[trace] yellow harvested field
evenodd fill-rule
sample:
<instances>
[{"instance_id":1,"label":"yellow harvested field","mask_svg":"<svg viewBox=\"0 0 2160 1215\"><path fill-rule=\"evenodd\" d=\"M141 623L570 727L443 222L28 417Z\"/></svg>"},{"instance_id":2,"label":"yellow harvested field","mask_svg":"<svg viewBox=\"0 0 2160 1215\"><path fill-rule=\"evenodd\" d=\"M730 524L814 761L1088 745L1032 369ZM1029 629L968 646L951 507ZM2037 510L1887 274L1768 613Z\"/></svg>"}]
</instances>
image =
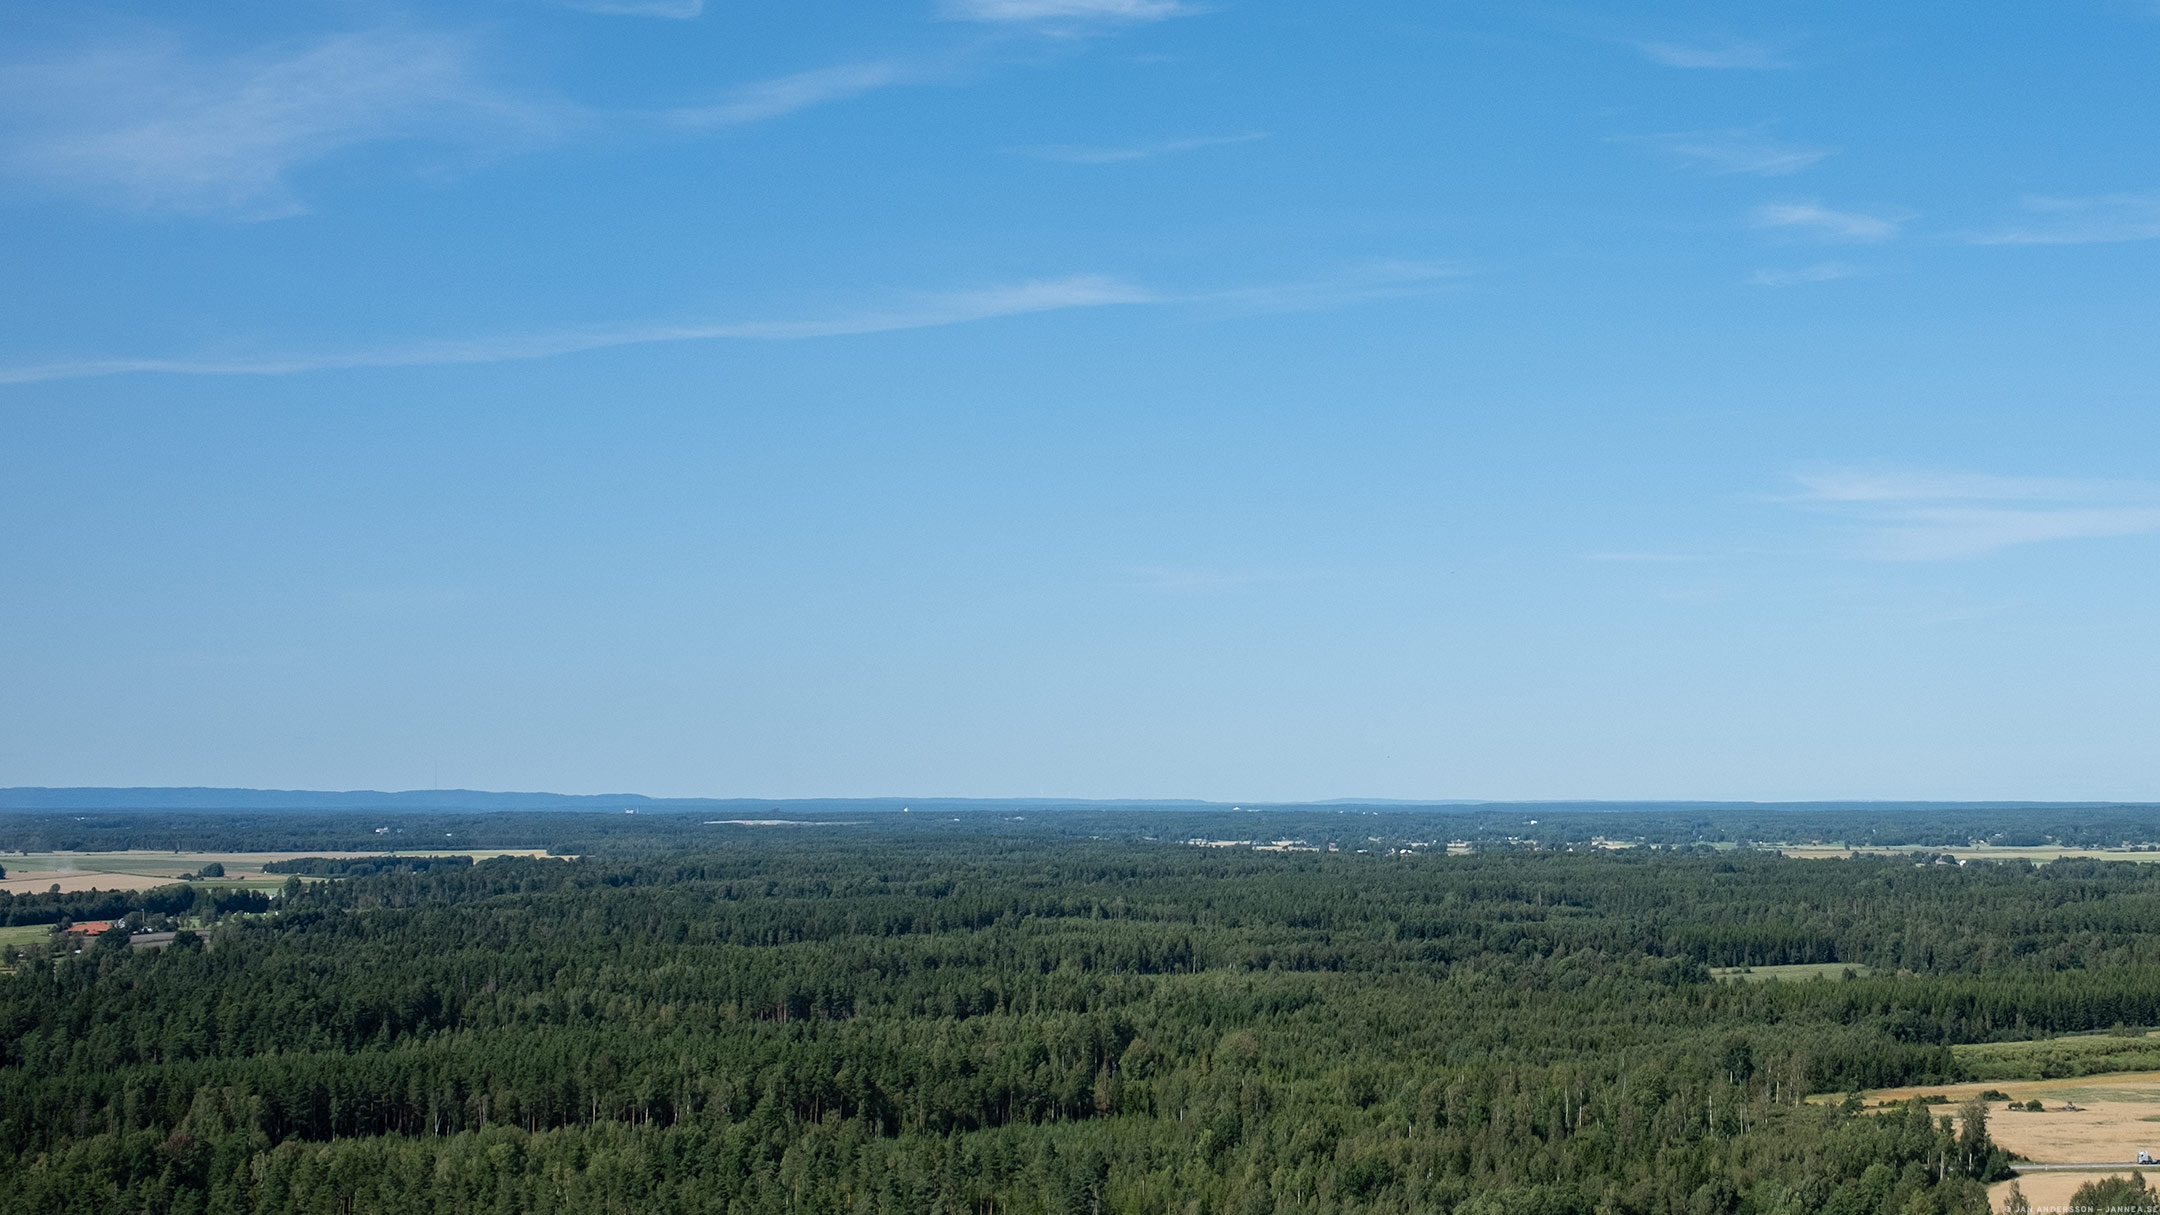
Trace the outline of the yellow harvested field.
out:
<instances>
[{"instance_id":1,"label":"yellow harvested field","mask_svg":"<svg viewBox=\"0 0 2160 1215\"><path fill-rule=\"evenodd\" d=\"M0 888L15 894L43 893L57 883L63 892L98 890L137 890L175 883L182 873L198 872L203 865L217 861L225 866L226 876L211 883L224 886L278 885L284 876L263 873L264 864L310 856L338 859L392 856L470 856L479 861L497 856L544 857L545 850L527 847L471 850L397 850L393 852L181 852L142 850L98 853L56 852L0 855L7 877L0 881Z\"/></svg>"},{"instance_id":2,"label":"yellow harvested field","mask_svg":"<svg viewBox=\"0 0 2160 1215\"><path fill-rule=\"evenodd\" d=\"M1780 855L1797 859L1846 859L1854 855L1883 857L1915 854L1946 855L1961 860L2027 860L2038 864L2059 859L2089 859L2160 863L2160 850L2131 850L2123 848L2022 847L1965 846L1945 847L1918 846L1858 847L1819 845L1794 845L1779 848Z\"/></svg>"},{"instance_id":3,"label":"yellow harvested field","mask_svg":"<svg viewBox=\"0 0 2160 1215\"><path fill-rule=\"evenodd\" d=\"M64 892L137 890L172 884L174 877L87 871L21 876L19 871L11 865L6 867L10 876L0 883L0 888L15 894L45 893L56 885Z\"/></svg>"},{"instance_id":4,"label":"yellow harvested field","mask_svg":"<svg viewBox=\"0 0 2160 1215\"><path fill-rule=\"evenodd\" d=\"M1747 982L1784 981L1819 979L1834 980L1841 978L1848 969L1861 976L1872 974L1872 968L1863 965L1844 963L1802 963L1741 967L1713 968L1711 974L1716 979Z\"/></svg>"},{"instance_id":5,"label":"yellow harvested field","mask_svg":"<svg viewBox=\"0 0 2160 1215\"><path fill-rule=\"evenodd\" d=\"M2086 1172L2051 1172L2029 1173L2010 1181L1999 1182L1989 1187L1988 1196L1991 1209L1999 1211L2008 1192L2013 1185L2017 1186L2036 1215L2067 1212L2071 1198L2080 1186L2111 1176L2127 1176L2130 1170L2097 1170ZM2149 1182L2155 1170L2148 1167L2145 1171Z\"/></svg>"},{"instance_id":6,"label":"yellow harvested field","mask_svg":"<svg viewBox=\"0 0 2160 1215\"><path fill-rule=\"evenodd\" d=\"M2034 1163L2124 1165L2131 1167L2072 1172L2024 1172L2016 1181L2037 1210L2065 1205L2078 1186L2110 1174L2131 1172L2139 1150L2160 1155L2160 1072L2132 1072L2074 1078L2032 1081L2009 1080L1878 1090L1862 1094L1869 1107L1898 1104L1917 1096L1945 1095L1950 1103L1936 1108L1937 1115L1956 1116L1961 1103L1991 1088L2008 1094L2010 1101L2042 1100L2046 1112L2008 1111L2003 1101L1988 1102L1988 1130L1994 1142ZM2008 1182L1990 1188L1991 1201L1998 1207ZM2146 1166L2144 1172L2160 1178L2160 1167ZM2067 1102L2081 1107L2074 1111L2063 1109ZM1815 1100L1840 1100L1832 1094Z\"/></svg>"}]
</instances>

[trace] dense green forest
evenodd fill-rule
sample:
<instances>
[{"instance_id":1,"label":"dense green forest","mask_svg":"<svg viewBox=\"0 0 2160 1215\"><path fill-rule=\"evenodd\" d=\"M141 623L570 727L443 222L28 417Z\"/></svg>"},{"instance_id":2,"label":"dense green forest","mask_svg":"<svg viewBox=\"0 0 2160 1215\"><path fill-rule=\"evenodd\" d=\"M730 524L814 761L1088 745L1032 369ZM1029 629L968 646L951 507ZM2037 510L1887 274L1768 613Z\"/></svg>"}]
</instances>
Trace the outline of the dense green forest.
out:
<instances>
[{"instance_id":1,"label":"dense green forest","mask_svg":"<svg viewBox=\"0 0 2160 1215\"><path fill-rule=\"evenodd\" d=\"M100 918L206 914L211 925L161 950L129 948L125 936L22 946L0 985L0 1211L1457 1212L1977 1212L2006 1163L1983 1132L1921 1105L1884 1114L1806 1095L1960 1078L1950 1045L2160 1022L2160 866L2086 861L1936 865L1891 858L1809 862L1744 851L1494 849L1474 854L1264 853L980 822L704 835L700 851L671 850L677 825L610 856L392 865L298 862L279 899L206 908L187 890L98 897ZM1721 984L1712 966L1849 963L1849 978Z\"/></svg>"}]
</instances>

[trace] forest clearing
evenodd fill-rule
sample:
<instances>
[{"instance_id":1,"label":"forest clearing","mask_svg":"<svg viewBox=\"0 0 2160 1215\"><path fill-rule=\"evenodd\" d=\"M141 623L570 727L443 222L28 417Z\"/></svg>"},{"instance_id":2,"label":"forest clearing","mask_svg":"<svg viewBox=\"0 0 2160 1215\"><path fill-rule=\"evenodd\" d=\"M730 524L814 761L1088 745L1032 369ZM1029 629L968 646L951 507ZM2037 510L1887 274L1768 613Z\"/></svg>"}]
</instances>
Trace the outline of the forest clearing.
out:
<instances>
[{"instance_id":1,"label":"forest clearing","mask_svg":"<svg viewBox=\"0 0 2160 1215\"><path fill-rule=\"evenodd\" d=\"M2065 1206L2079 1187L2111 1173L2128 1174L2141 1151L2160 1155L2160 1071L2029 1081L1986 1081L1943 1086L1909 1086L1869 1091L1862 1096L1869 1108L1893 1108L1915 1098L1947 1097L1939 1114L1957 1118L1963 1103L1984 1093L2005 1094L1988 1102L1988 1134L1995 1143L2037 1165L2089 1164L2119 1166L2089 1170L2036 1170L2022 1167L2019 1177L1990 1186L1990 1203L1998 1207L2013 1183L2036 1209ZM2036 1100L2046 1106L2042 1112L2008 1108Z\"/></svg>"},{"instance_id":2,"label":"forest clearing","mask_svg":"<svg viewBox=\"0 0 2160 1215\"><path fill-rule=\"evenodd\" d=\"M2006 1109L2002 1099L1988 1101L1988 1131L1993 1142L2037 1164L2132 1163L2140 1150L2160 1155L2160 1071L2036 1081L1989 1081L1947 1085L1906 1086L1863 1093L1868 1107L1894 1107L1917 1097L1947 1096L1939 1113L1955 1117L1963 1103L1990 1090L2007 1094L2009 1105L2041 1100L2045 1111Z\"/></svg>"},{"instance_id":3,"label":"forest clearing","mask_svg":"<svg viewBox=\"0 0 2160 1215\"><path fill-rule=\"evenodd\" d=\"M1873 973L1868 967L1839 962L1802 963L1712 968L1711 975L1715 979L1745 982L1801 981L1818 979L1833 980L1840 979L1848 970L1858 977Z\"/></svg>"}]
</instances>

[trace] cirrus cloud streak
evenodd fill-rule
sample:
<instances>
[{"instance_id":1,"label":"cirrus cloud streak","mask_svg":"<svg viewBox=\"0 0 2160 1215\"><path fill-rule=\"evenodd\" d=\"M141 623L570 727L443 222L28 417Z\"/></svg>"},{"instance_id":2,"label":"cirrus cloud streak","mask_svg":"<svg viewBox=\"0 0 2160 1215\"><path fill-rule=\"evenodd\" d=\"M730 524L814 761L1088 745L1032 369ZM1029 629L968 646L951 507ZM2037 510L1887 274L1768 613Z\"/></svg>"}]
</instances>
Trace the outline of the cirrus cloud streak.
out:
<instances>
[{"instance_id":1,"label":"cirrus cloud streak","mask_svg":"<svg viewBox=\"0 0 2160 1215\"><path fill-rule=\"evenodd\" d=\"M1004 24L1055 22L1135 23L1157 21L1193 12L1192 7L1177 0L948 0L943 9L947 16L959 19Z\"/></svg>"},{"instance_id":2,"label":"cirrus cloud streak","mask_svg":"<svg viewBox=\"0 0 2160 1215\"><path fill-rule=\"evenodd\" d=\"M2160 239L2160 192L2110 194L2087 198L2032 197L2024 201L2025 219L1970 237L1971 243L1986 245L2067 245L2127 242Z\"/></svg>"},{"instance_id":3,"label":"cirrus cloud streak","mask_svg":"<svg viewBox=\"0 0 2160 1215\"><path fill-rule=\"evenodd\" d=\"M1156 295L1105 276L1080 275L972 290L912 297L895 306L822 319L701 322L574 328L531 334L417 342L357 350L227 357L125 358L65 361L0 368L0 385L134 373L227 376L271 376L323 370L491 363L539 358L624 346L711 340L785 341L931 328L1041 312L1156 302Z\"/></svg>"},{"instance_id":4,"label":"cirrus cloud streak","mask_svg":"<svg viewBox=\"0 0 2160 1215\"><path fill-rule=\"evenodd\" d=\"M1902 219L1855 212L1834 210L1812 202L1768 204L1757 209L1753 218L1756 226L1803 231L1825 241L1879 242L1899 236Z\"/></svg>"},{"instance_id":5,"label":"cirrus cloud streak","mask_svg":"<svg viewBox=\"0 0 2160 1215\"><path fill-rule=\"evenodd\" d=\"M2160 533L2160 486L2099 480L2015 477L1962 473L1825 469L1796 475L1802 493L1791 501L1839 520L1852 555L1883 561L1939 561L1980 557L2013 547L2051 541L2137 536Z\"/></svg>"},{"instance_id":6,"label":"cirrus cloud streak","mask_svg":"<svg viewBox=\"0 0 2160 1215\"><path fill-rule=\"evenodd\" d=\"M1432 294L1456 282L1460 273L1446 264L1404 261L1372 263L1314 279L1209 290L1166 293L1107 275L1082 274L951 292L909 294L888 305L821 318L674 322L565 328L532 333L409 342L343 350L164 357L89 358L0 365L0 384L20 384L136 373L212 376L271 376L346 369L482 364L542 358L617 347L699 341L789 341L935 328L1030 314L1133 305L1180 306L1204 315L1250 315L1317 311Z\"/></svg>"},{"instance_id":7,"label":"cirrus cloud streak","mask_svg":"<svg viewBox=\"0 0 2160 1215\"><path fill-rule=\"evenodd\" d=\"M583 121L575 107L531 100L485 80L467 40L442 34L390 30L330 35L303 46L221 59L193 55L173 44L108 45L43 63L16 63L0 68L0 166L18 182L142 211L265 219L306 210L290 186L293 173L351 147L390 142L420 142L484 152L537 144Z\"/></svg>"}]
</instances>

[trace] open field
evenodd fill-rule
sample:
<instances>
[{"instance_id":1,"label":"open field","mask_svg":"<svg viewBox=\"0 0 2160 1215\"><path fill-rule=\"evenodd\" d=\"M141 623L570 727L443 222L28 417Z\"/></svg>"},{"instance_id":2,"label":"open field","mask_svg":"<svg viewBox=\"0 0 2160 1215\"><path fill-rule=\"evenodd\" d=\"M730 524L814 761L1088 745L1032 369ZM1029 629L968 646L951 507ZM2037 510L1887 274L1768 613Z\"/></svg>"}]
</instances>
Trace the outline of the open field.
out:
<instances>
[{"instance_id":1,"label":"open field","mask_svg":"<svg viewBox=\"0 0 2160 1215\"><path fill-rule=\"evenodd\" d=\"M1837 980L1849 969L1859 976L1871 973L1870 967L1847 963L1836 962L1721 968L1712 968L1712 976L1721 980L1748 982L1808 980L1816 979Z\"/></svg>"},{"instance_id":2,"label":"open field","mask_svg":"<svg viewBox=\"0 0 2160 1215\"><path fill-rule=\"evenodd\" d=\"M2000 1210L2004 1199L2012 1185L2016 1185L2036 1215L2067 1211L2071 1198L2079 1187L2109 1176L2126 1176L2134 1170L2122 1169L2030 1172L2010 1181L1999 1182L1989 1187L1988 1198L1992 1209ZM2143 1171L2150 1182L2156 1170L2148 1165Z\"/></svg>"},{"instance_id":3,"label":"open field","mask_svg":"<svg viewBox=\"0 0 2160 1215\"><path fill-rule=\"evenodd\" d=\"M1779 848L1780 855L1797 859L1845 859L1857 854L1863 856L1893 856L1905 854L1946 855L1960 860L2025 860L2040 864L2060 859L2089 859L2160 863L2160 849L2136 850L2117 848L1956 846L1905 845L1855 848L1843 845L1792 845Z\"/></svg>"},{"instance_id":4,"label":"open field","mask_svg":"<svg viewBox=\"0 0 2160 1215\"><path fill-rule=\"evenodd\" d=\"M2139 1150L2160 1153L2160 1070L2040 1081L2001 1080L1876 1090L1862 1094L1869 1106L1896 1105L1914 1097L1941 1095L1950 1100L1938 1113L1955 1117L1961 1103L1988 1090L1998 1090L2017 1103L2039 1098L2048 1108L2043 1112L2009 1111L2002 1100L1989 1101L1988 1130L1994 1142L2032 1162L2051 1164L2100 1164L2107 1166L2089 1171L2024 1171L2017 1180L2022 1192L2037 1206L2062 1206L2080 1185L2112 1173L2128 1173L2129 1168L2113 1167L2134 1161ZM1990 1188L1991 1201L1999 1204L2008 1182ZM2079 1110L2064 1110L2065 1103L2075 1103ZM2145 1172L2160 1174L2160 1168L2147 1166Z\"/></svg>"},{"instance_id":5,"label":"open field","mask_svg":"<svg viewBox=\"0 0 2160 1215\"><path fill-rule=\"evenodd\" d=\"M0 889L16 894L44 893L56 886L63 892L138 890L173 884L175 877L108 872L101 870L58 871L20 876L13 865L7 867L10 876L0 883Z\"/></svg>"},{"instance_id":6,"label":"open field","mask_svg":"<svg viewBox=\"0 0 2160 1215\"><path fill-rule=\"evenodd\" d=\"M403 849L381 852L177 852L142 850L103 853L67 852L0 854L0 865L9 875L0 882L0 888L15 894L43 893L56 884L64 891L145 889L177 882L181 873L199 872L201 867L214 861L225 865L226 875L205 883L229 888L270 887L282 884L284 876L263 873L264 864L303 857L352 858L387 856L472 856L476 861L502 855L537 857L547 855L541 848L499 848L476 850L436 849Z\"/></svg>"}]
</instances>

